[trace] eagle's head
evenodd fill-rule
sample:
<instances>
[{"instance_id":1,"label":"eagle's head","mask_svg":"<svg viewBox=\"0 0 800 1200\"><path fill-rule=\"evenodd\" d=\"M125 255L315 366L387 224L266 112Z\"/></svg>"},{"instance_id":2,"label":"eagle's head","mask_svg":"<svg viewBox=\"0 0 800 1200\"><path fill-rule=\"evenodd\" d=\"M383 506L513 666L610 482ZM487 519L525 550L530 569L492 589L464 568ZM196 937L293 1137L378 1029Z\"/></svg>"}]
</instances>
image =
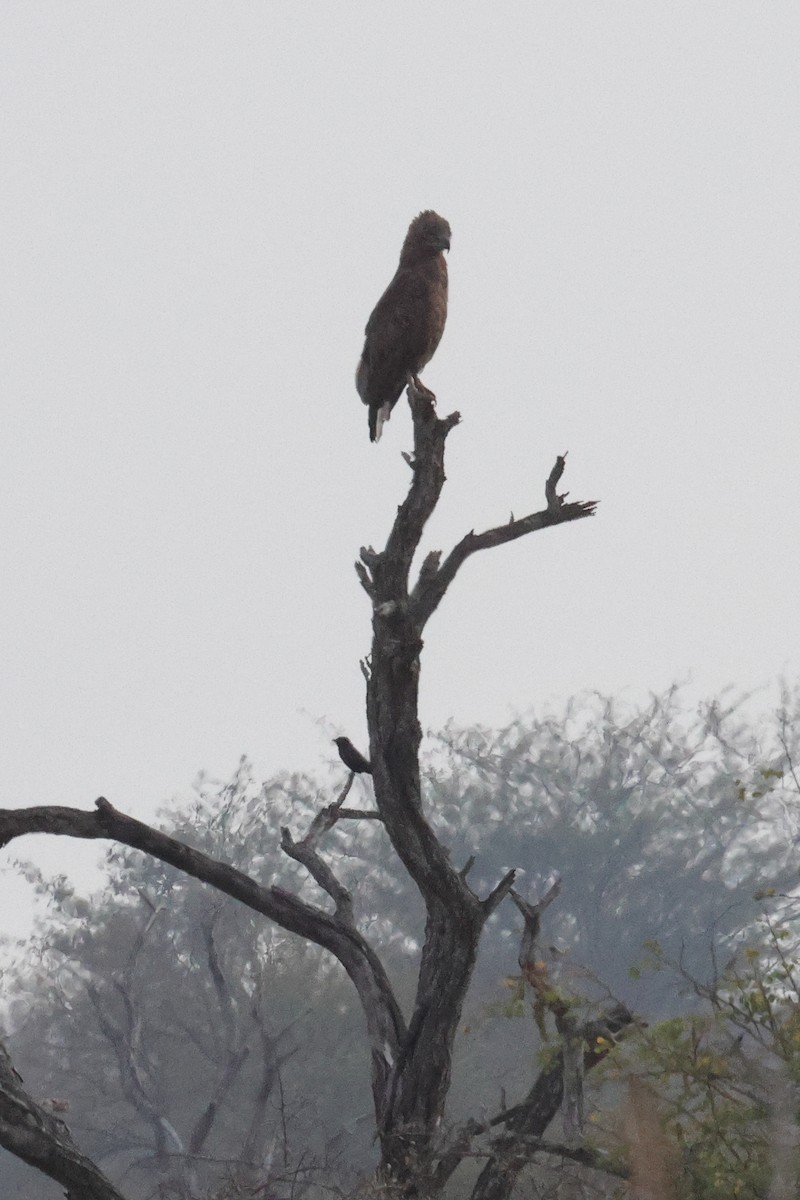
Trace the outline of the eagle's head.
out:
<instances>
[{"instance_id":1,"label":"eagle's head","mask_svg":"<svg viewBox=\"0 0 800 1200\"><path fill-rule=\"evenodd\" d=\"M416 227L420 240L438 251L450 249L451 231L449 222L432 210L427 210L419 214L412 223L409 232Z\"/></svg>"},{"instance_id":2,"label":"eagle's head","mask_svg":"<svg viewBox=\"0 0 800 1200\"><path fill-rule=\"evenodd\" d=\"M450 249L451 231L449 222L432 210L424 210L412 221L405 239L401 256L401 262L412 262Z\"/></svg>"}]
</instances>

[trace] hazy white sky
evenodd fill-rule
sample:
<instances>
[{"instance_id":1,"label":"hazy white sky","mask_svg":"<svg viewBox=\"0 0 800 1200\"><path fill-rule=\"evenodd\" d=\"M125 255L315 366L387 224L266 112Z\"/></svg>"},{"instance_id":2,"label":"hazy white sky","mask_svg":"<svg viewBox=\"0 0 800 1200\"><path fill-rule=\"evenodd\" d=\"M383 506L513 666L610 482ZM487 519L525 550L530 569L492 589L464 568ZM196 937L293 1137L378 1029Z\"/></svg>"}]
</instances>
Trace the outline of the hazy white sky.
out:
<instances>
[{"instance_id":1,"label":"hazy white sky","mask_svg":"<svg viewBox=\"0 0 800 1200\"><path fill-rule=\"evenodd\" d=\"M282 767L324 770L338 731L366 746L360 657L369 649L369 608L351 566L361 543L381 544L408 481L409 416L404 400L375 447L352 379L367 316L392 274L409 219L432 206L452 224L450 322L425 380L464 420L449 440L448 484L425 545L446 549L463 534L542 507L544 480L558 451L570 450L565 482L574 498L602 500L596 519L535 536L469 561L426 633L421 721L502 722L510 712L587 687L638 695L690 674L697 694L797 675L800 98L797 82L800 8L788 3L369 3L46 3L5 1L0 12L0 78L4 288L2 320L2 673L0 763L4 806L53 803L88 806L98 794L145 818L203 768L227 775L246 751L264 778ZM98 852L66 841L47 853L70 870Z\"/></svg>"}]
</instances>

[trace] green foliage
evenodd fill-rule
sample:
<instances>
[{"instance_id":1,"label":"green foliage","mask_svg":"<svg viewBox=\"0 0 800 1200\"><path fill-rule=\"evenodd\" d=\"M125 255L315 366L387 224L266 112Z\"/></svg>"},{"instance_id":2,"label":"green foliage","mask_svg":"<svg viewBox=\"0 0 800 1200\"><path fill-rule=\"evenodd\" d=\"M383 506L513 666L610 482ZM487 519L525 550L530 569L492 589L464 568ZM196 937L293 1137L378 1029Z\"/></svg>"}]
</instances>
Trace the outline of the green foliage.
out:
<instances>
[{"instance_id":1,"label":"green foliage","mask_svg":"<svg viewBox=\"0 0 800 1200\"><path fill-rule=\"evenodd\" d=\"M679 962L670 961L656 942L649 943L645 956L651 969L668 971L690 989L696 1000L695 1012L659 1021L617 1047L600 1069L594 1083L623 1081L636 1075L656 1090L665 1132L678 1151L681 1175L677 1181L681 1200L726 1200L730 1197L767 1200L776 1160L776 1119L781 1118L800 1130L800 991L800 958L792 897L776 897L771 911L763 911L747 932L747 939L721 973L714 972L710 983L691 978ZM609 1145L619 1152L621 1144L612 1138Z\"/></svg>"}]
</instances>

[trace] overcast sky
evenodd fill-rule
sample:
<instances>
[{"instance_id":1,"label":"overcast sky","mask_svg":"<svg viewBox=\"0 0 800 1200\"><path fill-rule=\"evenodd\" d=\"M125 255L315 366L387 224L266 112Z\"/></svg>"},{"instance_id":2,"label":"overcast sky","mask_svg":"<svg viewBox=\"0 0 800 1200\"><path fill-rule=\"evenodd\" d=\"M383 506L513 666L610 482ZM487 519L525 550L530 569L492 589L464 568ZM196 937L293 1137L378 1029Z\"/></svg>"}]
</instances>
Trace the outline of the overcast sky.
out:
<instances>
[{"instance_id":1,"label":"overcast sky","mask_svg":"<svg viewBox=\"0 0 800 1200\"><path fill-rule=\"evenodd\" d=\"M464 534L543 507L543 483L558 452L570 451L564 483L574 499L600 499L598 517L470 559L427 631L422 684L422 725L505 721L510 713L591 688L637 697L689 676L693 696L797 676L800 92L797 85L800 7L787 3L363 3L42 3L5 0L0 13L0 76L4 289L2 303L2 609L0 803L91 805L98 793L143 818L189 785L199 767L227 776L245 751L263 778L283 768L327 772L337 732L367 746L360 658L369 650L369 605L351 566L361 544L381 545L409 480L410 417L404 400L374 447L352 378L369 312L393 273L409 219L432 206L452 223L450 319L426 378L444 412L459 408L464 422L449 438L448 483L424 544L446 550ZM77 872L98 848L64 841L47 858ZM14 850L41 855L42 840L28 839ZM0 895L25 891L0 874Z\"/></svg>"}]
</instances>

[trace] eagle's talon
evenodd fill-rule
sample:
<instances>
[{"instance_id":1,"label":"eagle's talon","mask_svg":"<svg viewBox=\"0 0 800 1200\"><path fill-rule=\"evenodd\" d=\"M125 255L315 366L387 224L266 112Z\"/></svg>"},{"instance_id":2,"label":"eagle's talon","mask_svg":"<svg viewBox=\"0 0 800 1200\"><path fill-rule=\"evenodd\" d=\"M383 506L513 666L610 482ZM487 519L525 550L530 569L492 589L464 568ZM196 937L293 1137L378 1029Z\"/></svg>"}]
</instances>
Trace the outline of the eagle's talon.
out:
<instances>
[{"instance_id":1,"label":"eagle's talon","mask_svg":"<svg viewBox=\"0 0 800 1200\"><path fill-rule=\"evenodd\" d=\"M436 399L435 394L420 380L418 376L413 376L410 385L417 397L426 399L435 405Z\"/></svg>"}]
</instances>

